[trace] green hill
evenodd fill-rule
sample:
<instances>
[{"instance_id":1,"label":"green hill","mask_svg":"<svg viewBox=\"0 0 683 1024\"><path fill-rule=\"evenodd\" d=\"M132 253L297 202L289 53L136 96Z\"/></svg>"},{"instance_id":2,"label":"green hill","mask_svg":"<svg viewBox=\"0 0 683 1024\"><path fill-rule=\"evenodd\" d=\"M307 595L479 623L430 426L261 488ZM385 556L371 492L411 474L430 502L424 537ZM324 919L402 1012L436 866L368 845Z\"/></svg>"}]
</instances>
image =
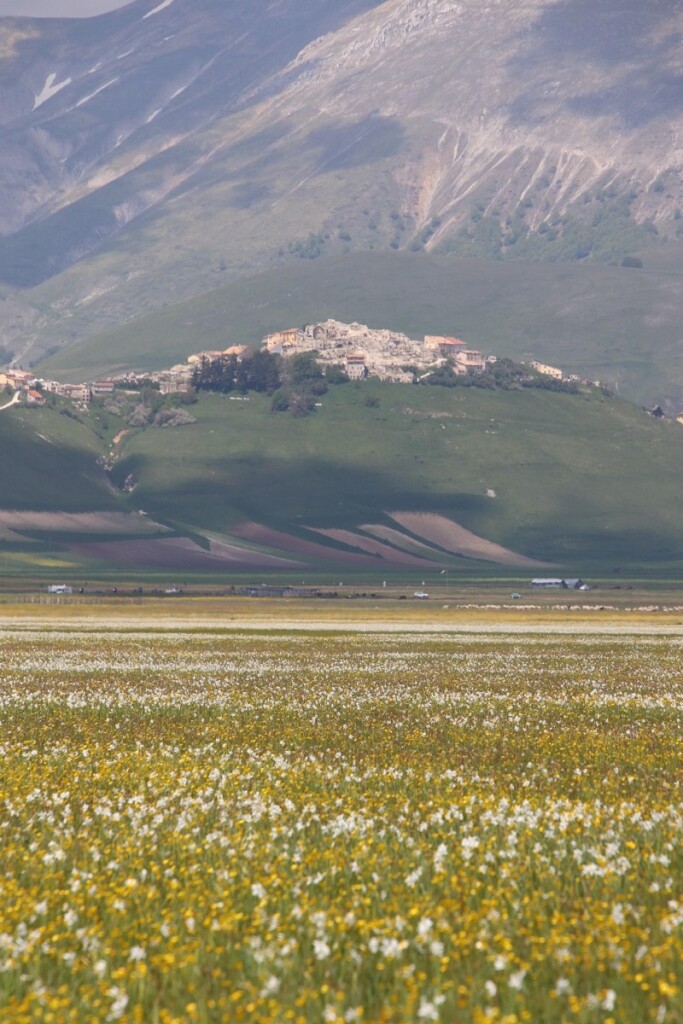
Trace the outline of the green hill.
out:
<instances>
[{"instance_id":1,"label":"green hill","mask_svg":"<svg viewBox=\"0 0 683 1024\"><path fill-rule=\"evenodd\" d=\"M77 512L102 511L118 508L118 497L97 461L103 450L101 440L88 423L82 423L60 412L62 406L57 409L30 409L15 407L0 413L0 510L19 509Z\"/></svg>"},{"instance_id":2,"label":"green hill","mask_svg":"<svg viewBox=\"0 0 683 1024\"><path fill-rule=\"evenodd\" d=\"M679 513L683 491L683 428L669 421L658 422L632 406L594 390L576 396L538 391L508 392L393 385L370 382L333 387L321 400L321 407L306 419L271 413L269 399L254 395L240 402L217 396L204 397L191 409L197 424L173 430L150 429L127 436L114 475L119 482L132 473L136 479L135 503L153 516L171 517L194 528L228 533L245 520L316 540L305 528L352 529L372 524L397 525L386 513L399 510L438 512L483 537L534 558L570 565L666 564L683 556L683 526Z\"/></svg>"},{"instance_id":3,"label":"green hill","mask_svg":"<svg viewBox=\"0 0 683 1024\"><path fill-rule=\"evenodd\" d=\"M149 518L102 519L62 537L57 520L49 537L80 565L184 568L201 572L294 569L297 564L415 569L446 566L486 572L499 565L532 571L525 557L575 572L610 572L617 567L667 574L683 564L683 428L670 421L657 421L628 403L593 389L575 395L535 390L510 391L383 384L371 381L332 387L309 417L272 413L268 396L204 395L189 408L195 422L167 429L157 426L133 428L113 447L111 438L125 426L123 419L95 404L81 423L59 409L11 409L0 415L0 510L25 509L71 512L144 510ZM98 458L115 451L110 482L99 467ZM37 526L32 540L46 541Z\"/></svg>"},{"instance_id":4,"label":"green hill","mask_svg":"<svg viewBox=\"0 0 683 1024\"><path fill-rule=\"evenodd\" d=\"M458 334L477 348L520 359L539 358L588 377L607 380L625 397L648 404L669 397L674 411L683 400L683 351L680 345L680 324L683 319L680 249L665 247L648 252L643 270L599 265L496 262L408 253L369 253L302 261L247 278L70 347L42 365L41 372L77 380L127 368L158 369L186 359L192 351L241 342L258 343L265 334L277 328L334 317L343 321L359 320L375 327L389 327L419 337L426 333Z\"/></svg>"}]
</instances>

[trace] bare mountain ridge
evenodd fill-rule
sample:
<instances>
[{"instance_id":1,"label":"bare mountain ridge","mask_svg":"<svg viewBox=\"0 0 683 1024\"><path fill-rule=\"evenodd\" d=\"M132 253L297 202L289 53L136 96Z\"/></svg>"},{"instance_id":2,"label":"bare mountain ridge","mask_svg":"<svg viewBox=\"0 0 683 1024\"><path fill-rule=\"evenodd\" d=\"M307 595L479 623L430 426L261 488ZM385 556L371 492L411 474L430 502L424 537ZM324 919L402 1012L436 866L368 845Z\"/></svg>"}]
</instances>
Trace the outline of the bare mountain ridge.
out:
<instances>
[{"instance_id":1,"label":"bare mountain ridge","mask_svg":"<svg viewBox=\"0 0 683 1024\"><path fill-rule=\"evenodd\" d=\"M683 126L682 3L623 0L483 0L345 0L282 0L278 3L210 0L139 1L122 10L80 23L0 20L0 99L6 142L0 157L0 276L11 286L31 289L1 305L0 328L32 359L49 345L64 343L217 284L217 274L237 277L285 260L353 250L421 248L481 255L556 258L627 255L655 233L676 234L683 200L680 133Z\"/></svg>"},{"instance_id":2,"label":"bare mountain ridge","mask_svg":"<svg viewBox=\"0 0 683 1024\"><path fill-rule=\"evenodd\" d=\"M283 66L317 30L325 30L368 6L373 0L310 0L288 5L240 0L180 0L154 5L153 0L140 0L125 9L83 22L0 19L0 121L4 129L4 152L0 162L0 230L7 236L28 224L43 222L57 210L72 208L170 149L178 149L184 140L207 129L217 117L254 102L267 91L270 72ZM111 216L110 232L162 198L176 182L188 179L197 165L180 150L176 175L160 180L147 193L128 181L121 195L130 194L130 201L102 203ZM167 118L168 127L152 126L160 116ZM196 156L203 163L210 157L211 149Z\"/></svg>"}]
</instances>

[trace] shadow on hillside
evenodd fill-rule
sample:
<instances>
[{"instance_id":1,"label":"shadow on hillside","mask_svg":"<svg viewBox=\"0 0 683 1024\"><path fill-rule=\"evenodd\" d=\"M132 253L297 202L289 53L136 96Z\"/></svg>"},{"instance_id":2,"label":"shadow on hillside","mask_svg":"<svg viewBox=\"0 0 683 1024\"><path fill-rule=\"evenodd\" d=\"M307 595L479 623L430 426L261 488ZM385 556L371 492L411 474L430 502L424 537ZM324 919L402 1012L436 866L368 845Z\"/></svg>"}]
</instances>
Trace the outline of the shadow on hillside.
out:
<instances>
[{"instance_id":1,"label":"shadow on hillside","mask_svg":"<svg viewBox=\"0 0 683 1024\"><path fill-rule=\"evenodd\" d=\"M530 70L536 72L537 82L509 106L510 120L531 123L541 122L548 113L548 95L558 96L568 112L591 116L612 116L625 128L636 128L656 118L669 116L683 110L683 75L678 72L682 36L680 32L669 30L675 16L680 10L679 0L662 0L658 3L644 3L640 0L567 0L561 3L548 4L527 33L520 35L520 49L508 66L515 79L528 78ZM584 68L589 71L591 83L603 72L606 85L583 93L577 92L583 77Z\"/></svg>"},{"instance_id":2,"label":"shadow on hillside","mask_svg":"<svg viewBox=\"0 0 683 1024\"><path fill-rule=\"evenodd\" d=\"M568 56L579 56L598 64L619 66L628 63L647 61L664 61L680 47L681 38L679 33L661 34L661 30L680 10L679 0L668 0L646 3L641 0L564 0L564 2L548 4L532 27L535 48L547 57Z\"/></svg>"},{"instance_id":3,"label":"shadow on hillside","mask_svg":"<svg viewBox=\"0 0 683 1024\"><path fill-rule=\"evenodd\" d=\"M404 129L396 118L371 115L352 123L338 122L309 133L307 140L308 145L320 151L318 171L324 173L331 171L354 168L393 156L400 151L404 140Z\"/></svg>"},{"instance_id":4,"label":"shadow on hillside","mask_svg":"<svg viewBox=\"0 0 683 1024\"><path fill-rule=\"evenodd\" d=\"M227 521L244 518L286 530L308 526L345 527L384 520L387 510L437 511L453 518L485 519L492 503L485 497L448 488L451 481L443 480L443 490L436 491L396 477L389 472L299 455L298 461L268 458L264 456L228 457L194 464L189 473L187 465L180 467L174 484L172 458L167 452L158 451L158 458L136 454L116 465L114 478L119 487L131 472L140 483L136 497L149 513L209 528L225 529Z\"/></svg>"},{"instance_id":5,"label":"shadow on hillside","mask_svg":"<svg viewBox=\"0 0 683 1024\"><path fill-rule=\"evenodd\" d=\"M581 114L597 117L617 115L625 128L629 129L638 128L657 118L664 118L676 114L683 109L683 76L669 73L659 73L650 80L650 87L643 88L642 80L628 80L613 88L595 92L571 99L568 104L571 110Z\"/></svg>"},{"instance_id":6,"label":"shadow on hillside","mask_svg":"<svg viewBox=\"0 0 683 1024\"><path fill-rule=\"evenodd\" d=\"M678 561L683 555L679 537L675 537L645 529L614 529L579 530L570 535L558 533L550 523L546 529L521 530L518 537L520 547L538 557L538 551L542 551L549 558L548 552L560 564L569 565L573 562L589 563L603 566L605 572L611 573L634 563L657 564Z\"/></svg>"}]
</instances>

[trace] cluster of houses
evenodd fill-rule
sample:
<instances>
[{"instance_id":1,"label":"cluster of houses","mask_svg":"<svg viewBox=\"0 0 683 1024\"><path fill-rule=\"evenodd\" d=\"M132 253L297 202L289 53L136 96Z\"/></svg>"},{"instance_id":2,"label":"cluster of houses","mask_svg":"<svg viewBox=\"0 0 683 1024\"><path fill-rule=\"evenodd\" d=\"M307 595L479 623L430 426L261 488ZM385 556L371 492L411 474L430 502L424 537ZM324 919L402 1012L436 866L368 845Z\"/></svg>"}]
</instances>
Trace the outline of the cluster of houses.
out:
<instances>
[{"instance_id":1,"label":"cluster of houses","mask_svg":"<svg viewBox=\"0 0 683 1024\"><path fill-rule=\"evenodd\" d=\"M6 390L18 393L26 404L38 406L46 404L44 396L37 388L39 382L35 376L25 371L12 369L5 372L0 372L0 394Z\"/></svg>"},{"instance_id":2,"label":"cluster of houses","mask_svg":"<svg viewBox=\"0 0 683 1024\"><path fill-rule=\"evenodd\" d=\"M330 319L301 329L293 328L277 332L266 337L262 343L265 350L285 356L308 351L316 351L318 360L322 365L341 365L353 381L371 376L394 383L410 383L414 381L415 372L426 371L437 364L451 361L456 373L483 372L495 363L496 356L485 356L479 351L472 349L462 340L452 337L428 335L421 342L401 333L388 330L376 330L359 323L348 324Z\"/></svg>"},{"instance_id":3,"label":"cluster of houses","mask_svg":"<svg viewBox=\"0 0 683 1024\"><path fill-rule=\"evenodd\" d=\"M394 383L410 383L439 365L450 364L456 374L483 373L495 366L498 358L469 347L465 341L451 336L427 335L419 341L399 332L373 329L360 323L345 323L332 319L300 328L290 328L268 335L261 344L265 351L286 357L305 352L314 352L321 366L341 366L352 380L360 380L370 376ZM0 391L7 388L19 392L26 405L45 405L45 393L53 393L85 406L93 399L111 394L118 388L136 388L149 381L157 384L162 395L191 392L194 372L199 365L232 357L240 361L252 351L247 345L234 345L222 350L206 350L190 355L186 362L158 372L146 373L132 372L88 383L67 384L35 377L29 372L12 368L0 373ZM529 365L539 373L558 380L591 383L573 375L567 376L561 369L533 360Z\"/></svg>"},{"instance_id":4,"label":"cluster of houses","mask_svg":"<svg viewBox=\"0 0 683 1024\"><path fill-rule=\"evenodd\" d=\"M490 371L497 361L497 356L484 354L461 339L449 336L427 335L421 341L412 339L404 334L388 330L376 330L359 323L346 324L332 319L302 328L289 328L267 336L262 343L265 350L285 356L307 351L316 351L319 363L342 365L351 379L362 379L369 376L396 383L412 383L420 371L429 372L436 365L449 363L457 375ZM534 360L529 364L536 372L560 381L597 385L601 382L586 380L576 375L568 375L562 369Z\"/></svg>"},{"instance_id":5,"label":"cluster of houses","mask_svg":"<svg viewBox=\"0 0 683 1024\"><path fill-rule=\"evenodd\" d=\"M29 372L12 368L0 373L0 392L7 389L19 393L22 402L28 406L38 407L46 405L46 394L54 394L67 399L81 406L87 406L92 400L114 394L117 388L138 387L149 381L158 383L161 394L187 393L192 390L192 366L184 364L158 373L130 373L92 382L78 384L64 383L49 379L41 378Z\"/></svg>"},{"instance_id":6,"label":"cluster of houses","mask_svg":"<svg viewBox=\"0 0 683 1024\"><path fill-rule=\"evenodd\" d=\"M0 391L7 389L18 392L27 406L44 406L46 401L45 395L53 393L82 405L88 404L94 398L113 393L118 382L112 380L102 380L86 384L67 384L41 378L29 372L13 368L0 373Z\"/></svg>"}]
</instances>

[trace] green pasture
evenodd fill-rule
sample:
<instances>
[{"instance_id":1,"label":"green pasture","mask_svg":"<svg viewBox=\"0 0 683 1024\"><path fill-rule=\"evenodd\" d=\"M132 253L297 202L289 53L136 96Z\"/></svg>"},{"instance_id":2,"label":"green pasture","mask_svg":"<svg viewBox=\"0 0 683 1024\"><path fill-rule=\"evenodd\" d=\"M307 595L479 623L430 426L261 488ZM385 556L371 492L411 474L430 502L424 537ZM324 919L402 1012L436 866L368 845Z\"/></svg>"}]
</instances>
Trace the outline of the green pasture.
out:
<instances>
[{"instance_id":1,"label":"green pasture","mask_svg":"<svg viewBox=\"0 0 683 1024\"><path fill-rule=\"evenodd\" d=\"M126 437L113 477L120 482L132 473L138 482L134 501L152 516L163 516L188 526L228 533L235 523L247 519L296 533L309 526L346 528L384 521L391 510L433 511L446 515L472 531L528 555L565 565L577 562L618 567L621 563L669 566L683 556L683 527L680 516L683 429L670 422L657 422L632 406L592 389L575 396L539 391L504 392L367 383L332 387L311 417L297 419L288 414L272 414L268 398L255 395L243 402L218 396L203 397L192 409L197 424L169 431L149 429Z\"/></svg>"}]
</instances>

